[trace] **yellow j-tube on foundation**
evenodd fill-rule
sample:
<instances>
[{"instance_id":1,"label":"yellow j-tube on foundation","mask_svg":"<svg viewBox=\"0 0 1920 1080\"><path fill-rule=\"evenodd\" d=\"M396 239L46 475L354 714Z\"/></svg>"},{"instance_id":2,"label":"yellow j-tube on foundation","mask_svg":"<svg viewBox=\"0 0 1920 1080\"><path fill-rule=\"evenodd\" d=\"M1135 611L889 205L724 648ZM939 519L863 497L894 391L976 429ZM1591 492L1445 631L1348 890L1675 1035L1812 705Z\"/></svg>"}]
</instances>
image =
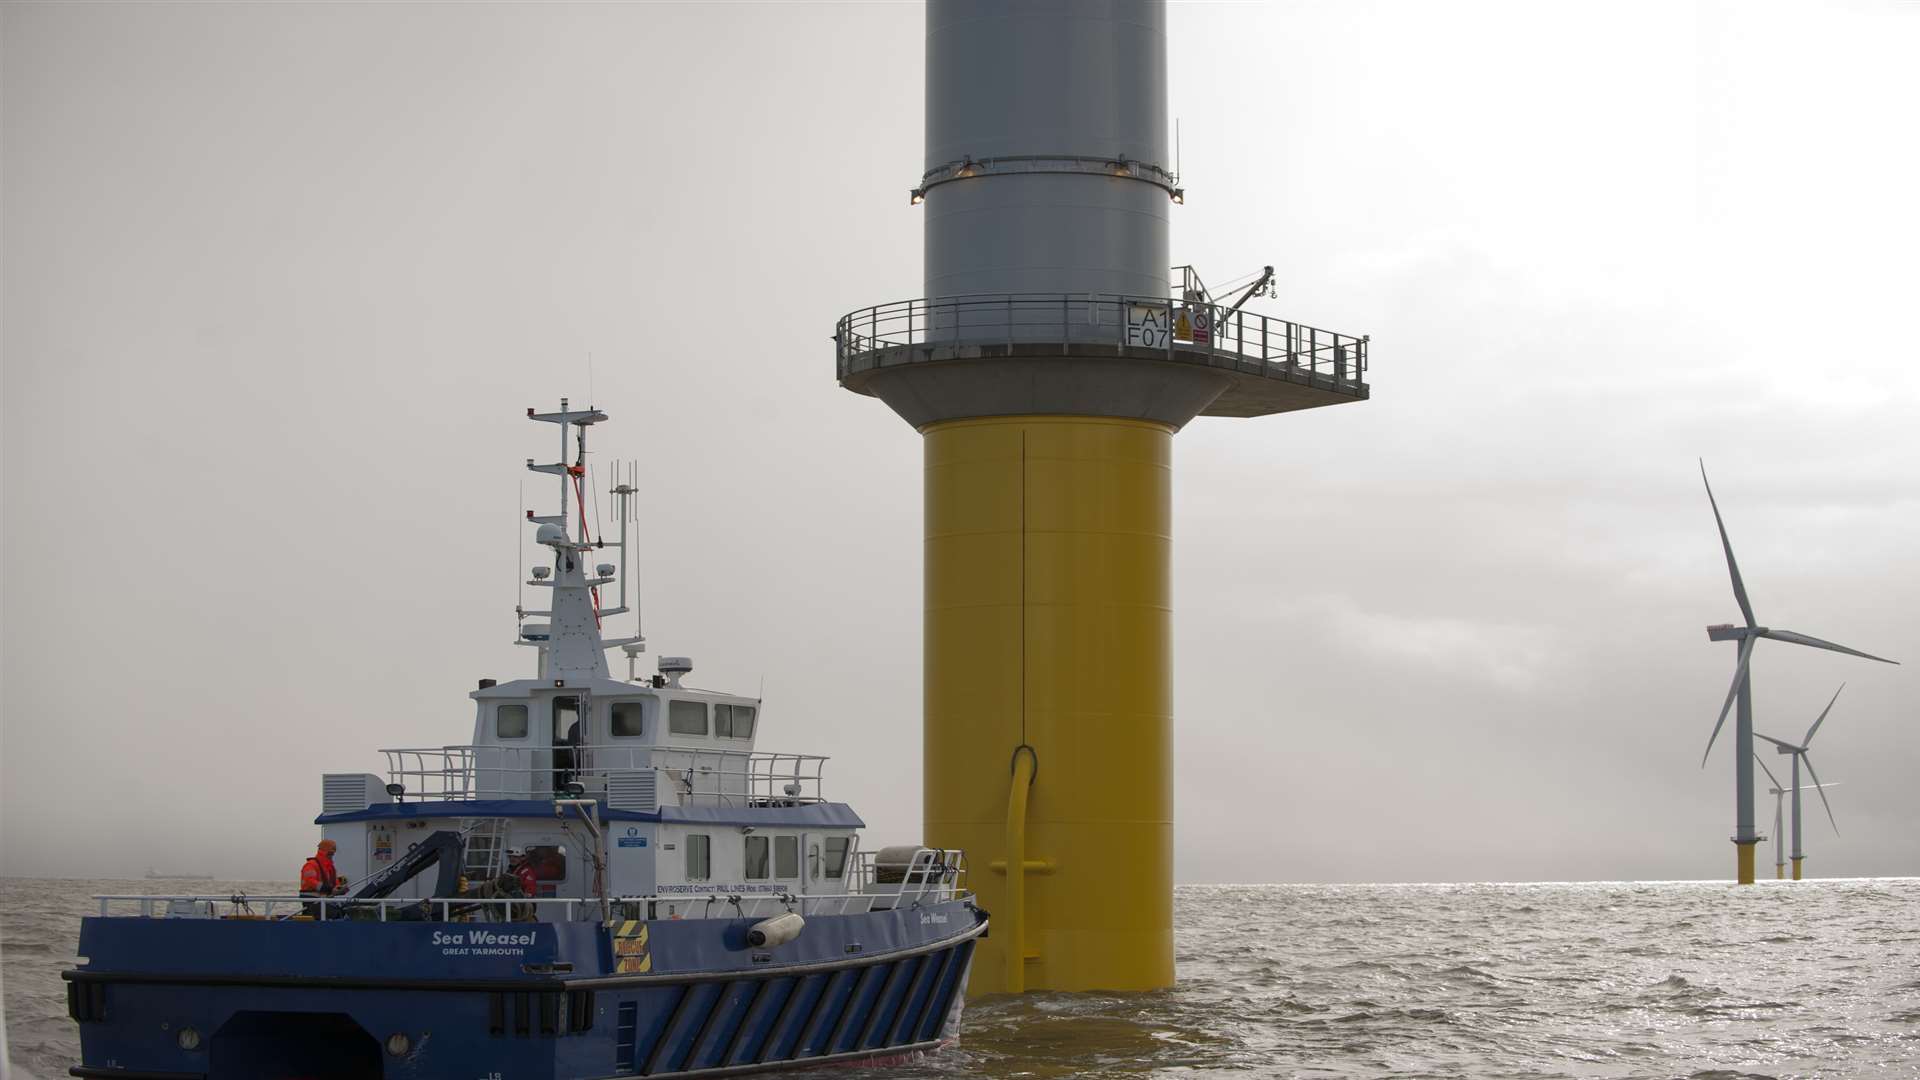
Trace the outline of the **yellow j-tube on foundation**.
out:
<instances>
[{"instance_id":1,"label":"yellow j-tube on foundation","mask_svg":"<svg viewBox=\"0 0 1920 1080\"><path fill-rule=\"evenodd\" d=\"M1027 416L941 422L925 427L925 831L928 845L966 849L972 884L994 924L974 963L970 992L1158 988L1173 982L1171 919L1172 829L1169 563L1172 428L1150 422L1095 417Z\"/></svg>"}]
</instances>

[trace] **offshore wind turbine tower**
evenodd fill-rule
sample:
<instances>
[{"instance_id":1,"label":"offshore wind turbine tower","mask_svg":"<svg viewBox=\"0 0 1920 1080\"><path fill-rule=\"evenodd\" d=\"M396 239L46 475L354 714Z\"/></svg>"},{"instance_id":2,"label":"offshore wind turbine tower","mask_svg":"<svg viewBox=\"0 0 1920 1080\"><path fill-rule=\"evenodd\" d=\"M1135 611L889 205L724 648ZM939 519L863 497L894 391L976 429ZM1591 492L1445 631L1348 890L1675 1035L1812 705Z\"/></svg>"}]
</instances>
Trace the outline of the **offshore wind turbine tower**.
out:
<instances>
[{"instance_id":1,"label":"offshore wind turbine tower","mask_svg":"<svg viewBox=\"0 0 1920 1080\"><path fill-rule=\"evenodd\" d=\"M1170 527L1173 435L1198 415L1249 417L1366 399L1367 340L1263 316L1208 295L1196 273L1170 269L1170 209L1184 200L1169 149L1164 0L933 0L926 9L926 158L908 199L925 214L923 296L850 312L835 326L837 376L844 388L880 399L924 436L924 796L926 844L966 850L972 882L995 923L974 967L972 993L1153 988L1171 985L1173 860Z\"/></svg>"}]
</instances>

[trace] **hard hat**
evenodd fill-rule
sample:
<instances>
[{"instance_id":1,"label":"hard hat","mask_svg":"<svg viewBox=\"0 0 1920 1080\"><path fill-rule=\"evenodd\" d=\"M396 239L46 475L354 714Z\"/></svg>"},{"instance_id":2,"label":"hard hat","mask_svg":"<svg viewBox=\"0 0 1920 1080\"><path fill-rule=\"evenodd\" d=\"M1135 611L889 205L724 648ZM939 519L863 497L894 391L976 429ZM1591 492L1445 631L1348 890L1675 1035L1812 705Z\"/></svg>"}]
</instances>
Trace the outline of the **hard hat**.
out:
<instances>
[{"instance_id":1,"label":"hard hat","mask_svg":"<svg viewBox=\"0 0 1920 1080\"><path fill-rule=\"evenodd\" d=\"M524 848L514 847L516 848L509 848L507 853L510 858L523 858L528 854Z\"/></svg>"}]
</instances>

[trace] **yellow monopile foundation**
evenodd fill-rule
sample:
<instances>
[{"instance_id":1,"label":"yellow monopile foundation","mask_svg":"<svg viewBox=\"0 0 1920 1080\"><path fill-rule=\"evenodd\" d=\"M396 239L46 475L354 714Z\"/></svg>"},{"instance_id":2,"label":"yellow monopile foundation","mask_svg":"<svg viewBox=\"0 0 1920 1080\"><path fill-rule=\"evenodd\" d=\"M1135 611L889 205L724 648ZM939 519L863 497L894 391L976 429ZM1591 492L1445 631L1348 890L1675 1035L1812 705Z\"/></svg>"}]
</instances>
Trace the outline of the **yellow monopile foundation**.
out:
<instances>
[{"instance_id":1,"label":"yellow monopile foundation","mask_svg":"<svg viewBox=\"0 0 1920 1080\"><path fill-rule=\"evenodd\" d=\"M937 423L925 433L925 824L927 844L965 849L982 906L1017 933L996 933L981 944L969 992L1157 988L1173 981L1171 920L1170 427L1147 422L1092 417L1028 416ZM1011 788L1030 771L1022 851L1009 848L1009 818L1022 810ZM1010 970L1009 947L1026 954Z\"/></svg>"}]
</instances>

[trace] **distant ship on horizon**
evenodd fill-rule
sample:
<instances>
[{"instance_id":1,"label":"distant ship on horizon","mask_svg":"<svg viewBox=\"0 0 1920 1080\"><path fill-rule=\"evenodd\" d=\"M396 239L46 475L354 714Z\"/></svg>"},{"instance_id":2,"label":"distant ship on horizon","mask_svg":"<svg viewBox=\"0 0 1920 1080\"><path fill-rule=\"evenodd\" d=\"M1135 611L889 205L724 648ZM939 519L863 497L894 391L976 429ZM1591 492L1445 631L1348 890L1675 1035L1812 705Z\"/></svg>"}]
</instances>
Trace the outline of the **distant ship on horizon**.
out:
<instances>
[{"instance_id":1,"label":"distant ship on horizon","mask_svg":"<svg viewBox=\"0 0 1920 1080\"><path fill-rule=\"evenodd\" d=\"M213 876L206 874L163 874L149 867L145 872L144 877L149 880L211 880Z\"/></svg>"}]
</instances>

